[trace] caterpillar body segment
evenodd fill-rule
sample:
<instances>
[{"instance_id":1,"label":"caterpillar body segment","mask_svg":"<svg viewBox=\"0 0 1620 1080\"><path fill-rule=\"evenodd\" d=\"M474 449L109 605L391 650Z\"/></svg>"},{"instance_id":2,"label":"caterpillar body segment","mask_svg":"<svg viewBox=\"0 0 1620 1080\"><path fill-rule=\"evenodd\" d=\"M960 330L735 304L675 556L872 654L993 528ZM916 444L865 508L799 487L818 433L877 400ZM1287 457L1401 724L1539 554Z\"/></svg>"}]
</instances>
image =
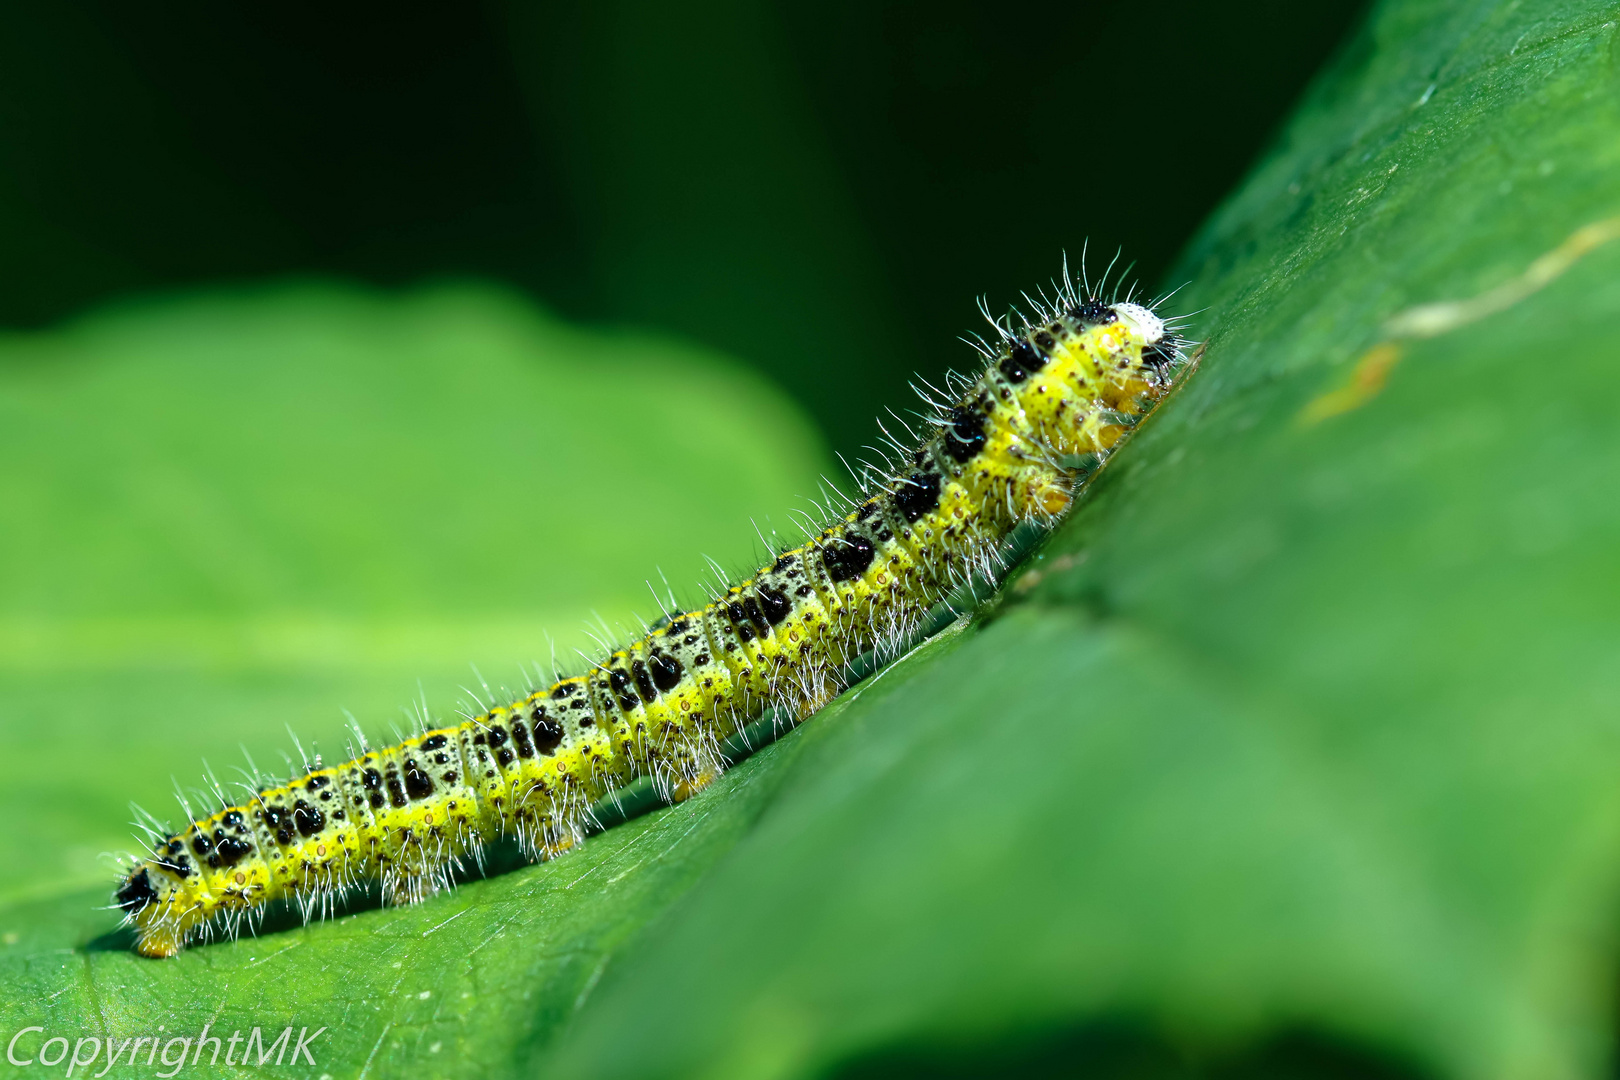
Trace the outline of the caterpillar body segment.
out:
<instances>
[{"instance_id":1,"label":"caterpillar body segment","mask_svg":"<svg viewBox=\"0 0 1620 1080\"><path fill-rule=\"evenodd\" d=\"M1169 389L1186 364L1183 343L1148 307L1079 296L1067 281L1019 330L995 322L998 341L981 349L988 365L975 380L956 379L948 398L929 394L931 428L906 455L874 474L850 509L699 610L672 612L651 631L576 675L454 726L433 728L386 749L360 747L353 759L256 792L250 799L155 838L148 853L128 866L114 895L146 956L171 957L193 940L236 930L273 900L290 899L309 917L328 913L347 891L380 881L385 901L411 904L449 886L453 871L479 859L485 843L513 835L532 859L554 858L584 841L592 804L636 777L648 776L665 801L683 800L712 782L724 767L721 744L770 708L793 720L806 718L840 690L849 664L867 650L893 656L938 602L978 571L990 570L1009 533L1026 521L1049 522L1068 510L1088 463L1101 462Z\"/></svg>"}]
</instances>

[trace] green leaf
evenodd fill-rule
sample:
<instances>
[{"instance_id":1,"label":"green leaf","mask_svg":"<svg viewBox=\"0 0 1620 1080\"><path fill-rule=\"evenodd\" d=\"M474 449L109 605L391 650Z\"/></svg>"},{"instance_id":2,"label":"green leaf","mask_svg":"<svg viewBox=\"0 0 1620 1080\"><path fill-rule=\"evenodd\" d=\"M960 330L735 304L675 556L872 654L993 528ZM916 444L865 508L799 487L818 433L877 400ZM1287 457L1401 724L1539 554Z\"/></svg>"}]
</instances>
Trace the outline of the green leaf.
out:
<instances>
[{"instance_id":1,"label":"green leaf","mask_svg":"<svg viewBox=\"0 0 1620 1080\"><path fill-rule=\"evenodd\" d=\"M943 657L889 674L890 689L809 724L791 775L745 838L602 980L567 1033L535 1044L532 1073L547 1076L809 1076L835 1069L971 1074L999 1067L1323 1072L1347 1057L1355 1070L1403 1069L1460 1077L1601 1075L1611 1054L1616 883L1620 873L1620 347L1620 243L1577 244L1538 264L1581 228L1620 215L1620 46L1612 4L1387 2L1302 105L1275 148L1190 248L1178 301L1208 344L1201 370L1120 456L986 624ZM1384 323L1416 303L1495 297L1433 336L1393 335ZM1173 159L1173 130L1152 145Z\"/></svg>"}]
</instances>

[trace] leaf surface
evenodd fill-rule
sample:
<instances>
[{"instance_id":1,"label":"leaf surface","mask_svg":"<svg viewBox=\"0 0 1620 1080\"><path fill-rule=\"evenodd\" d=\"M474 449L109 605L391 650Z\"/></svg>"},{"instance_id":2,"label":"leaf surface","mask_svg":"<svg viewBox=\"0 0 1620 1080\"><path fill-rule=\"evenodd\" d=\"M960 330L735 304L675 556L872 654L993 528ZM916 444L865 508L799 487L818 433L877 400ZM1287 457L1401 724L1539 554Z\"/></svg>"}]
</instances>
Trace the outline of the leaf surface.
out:
<instances>
[{"instance_id":1,"label":"leaf surface","mask_svg":"<svg viewBox=\"0 0 1620 1080\"><path fill-rule=\"evenodd\" d=\"M887 694L856 701L831 722L739 846L685 897L650 942L610 970L565 1037L535 1047L534 1067L548 1076L813 1076L837 1070L969 1075L1014 1063L1103 1074L1227 1069L1246 1074L1403 1071L1461 1077L1598 1076L1611 1056L1615 886L1620 856L1620 310L1620 84L1614 7L1583 3L1463 4L1385 2L1307 97L1274 148L1189 248L1177 301L1207 346L1201 369L1125 449L982 626L944 656L895 674ZM1418 304L1476 298L1418 333L1388 322Z\"/></svg>"}]
</instances>

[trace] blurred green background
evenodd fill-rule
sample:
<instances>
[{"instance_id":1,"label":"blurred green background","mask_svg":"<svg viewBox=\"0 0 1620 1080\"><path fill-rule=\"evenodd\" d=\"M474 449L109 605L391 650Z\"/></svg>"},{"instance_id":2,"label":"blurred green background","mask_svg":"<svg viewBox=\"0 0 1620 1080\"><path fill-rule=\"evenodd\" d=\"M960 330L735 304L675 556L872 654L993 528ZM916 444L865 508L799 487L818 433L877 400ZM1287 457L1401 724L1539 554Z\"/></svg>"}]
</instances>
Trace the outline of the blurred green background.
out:
<instances>
[{"instance_id":1,"label":"blurred green background","mask_svg":"<svg viewBox=\"0 0 1620 1080\"><path fill-rule=\"evenodd\" d=\"M906 401L906 378L970 363L956 337L978 322L972 299L982 293L998 308L1054 276L1062 252L1124 253L1155 286L1195 227L1235 183L1363 5L1359 0L1257 0L1237 5L884 0L797 5L728 0L682 4L616 0L593 3L329 4L222 5L188 0L152 7L99 1L18 0L0 15L0 327L43 327L115 297L293 274L329 274L390 287L461 275L506 282L571 319L668 330L758 366L802 404L840 450L871 440L874 404Z\"/></svg>"}]
</instances>

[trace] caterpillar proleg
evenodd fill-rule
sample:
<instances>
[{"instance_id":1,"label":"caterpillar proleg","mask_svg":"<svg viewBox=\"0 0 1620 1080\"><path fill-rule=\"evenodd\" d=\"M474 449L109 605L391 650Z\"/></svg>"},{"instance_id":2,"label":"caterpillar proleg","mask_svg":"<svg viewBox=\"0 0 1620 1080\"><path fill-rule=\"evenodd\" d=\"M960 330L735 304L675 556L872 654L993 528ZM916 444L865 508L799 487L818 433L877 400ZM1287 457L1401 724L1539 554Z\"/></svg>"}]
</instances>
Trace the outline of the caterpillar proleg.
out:
<instances>
[{"instance_id":1,"label":"caterpillar proleg","mask_svg":"<svg viewBox=\"0 0 1620 1080\"><path fill-rule=\"evenodd\" d=\"M1189 366L1184 341L1149 305L1099 297L1064 274L1051 298L1030 300L1030 312L992 320L990 338L975 340L985 365L975 378L949 377L943 390L923 389L922 431L884 432L895 453L864 467L859 495L807 531L808 538L694 610L672 610L649 631L578 673L450 726L431 725L392 747L354 746L351 760L331 767L315 762L290 781L260 787L233 806L216 785L220 808L174 832L155 828L146 853L125 866L114 897L145 956L172 957L193 940L237 929L274 900L292 900L307 917L330 912L347 891L380 881L385 902L415 903L439 891L493 839L514 835L530 859L550 859L583 843L594 803L642 775L666 802L682 801L710 784L724 767L721 744L769 711L791 723L807 718L845 686L851 661L866 652L892 657L917 631L932 607L975 574L993 575L1008 537L1024 523L1051 524L1069 510L1077 491Z\"/></svg>"}]
</instances>

